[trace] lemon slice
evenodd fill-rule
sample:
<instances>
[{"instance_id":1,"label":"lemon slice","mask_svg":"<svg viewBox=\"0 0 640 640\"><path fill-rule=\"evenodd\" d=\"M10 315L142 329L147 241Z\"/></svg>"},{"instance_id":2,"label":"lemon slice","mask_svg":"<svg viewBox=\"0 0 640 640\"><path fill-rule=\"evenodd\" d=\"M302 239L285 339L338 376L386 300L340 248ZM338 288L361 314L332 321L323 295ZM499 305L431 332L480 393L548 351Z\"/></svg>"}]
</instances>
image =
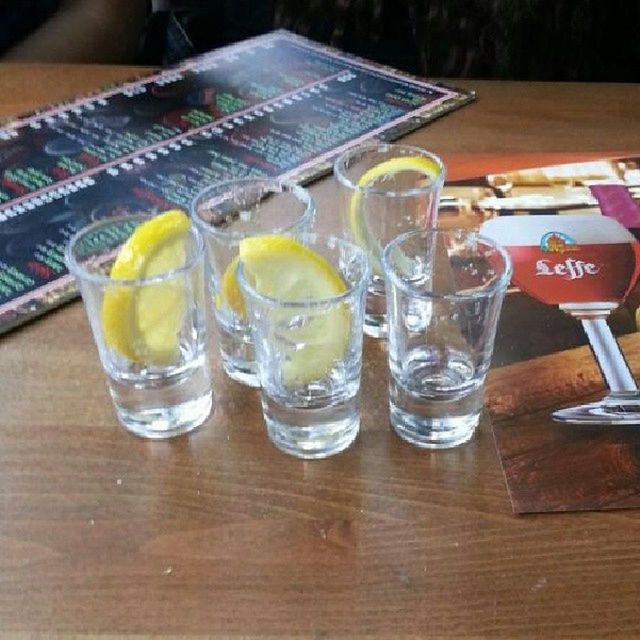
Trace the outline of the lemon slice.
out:
<instances>
[{"instance_id":1,"label":"lemon slice","mask_svg":"<svg viewBox=\"0 0 640 640\"><path fill-rule=\"evenodd\" d=\"M216 304L218 308L227 307L232 311L243 319L246 319L246 310L244 298L237 282L236 273L240 257L238 254L231 262L224 271L220 285L220 292L216 297Z\"/></svg>"},{"instance_id":2,"label":"lemon slice","mask_svg":"<svg viewBox=\"0 0 640 640\"><path fill-rule=\"evenodd\" d=\"M341 276L324 257L290 237L275 235L249 237L240 242L239 257L243 264L245 276L258 293L285 302L304 302L332 298L345 292L347 288ZM285 386L302 385L324 377L335 363L343 358L348 346L351 324L351 315L345 303L299 309L280 307L270 319L270 325L274 327L273 339L277 342L277 350L281 359L282 381Z\"/></svg>"},{"instance_id":3,"label":"lemon slice","mask_svg":"<svg viewBox=\"0 0 640 640\"><path fill-rule=\"evenodd\" d=\"M366 250L370 259L372 272L380 277L384 274L381 262L382 248L368 225L366 213L363 209L362 200L362 189L369 187L380 178L410 171L418 173L428 177L433 181L437 180L442 174L441 167L433 160L424 156L401 156L381 162L368 170L359 178L357 185L359 189L356 189L351 199L348 215L350 228L355 242Z\"/></svg>"},{"instance_id":4,"label":"lemon slice","mask_svg":"<svg viewBox=\"0 0 640 640\"><path fill-rule=\"evenodd\" d=\"M101 321L106 345L120 355L134 362L148 366L169 364L177 359L179 352L179 333L182 327L186 308L186 292L183 284L175 280L144 285L114 284L106 288L101 311ZM109 276L115 280L135 280L155 277L183 267L186 261L186 239L191 226L190 220L181 210L169 210L138 226L119 251Z\"/></svg>"}]
</instances>

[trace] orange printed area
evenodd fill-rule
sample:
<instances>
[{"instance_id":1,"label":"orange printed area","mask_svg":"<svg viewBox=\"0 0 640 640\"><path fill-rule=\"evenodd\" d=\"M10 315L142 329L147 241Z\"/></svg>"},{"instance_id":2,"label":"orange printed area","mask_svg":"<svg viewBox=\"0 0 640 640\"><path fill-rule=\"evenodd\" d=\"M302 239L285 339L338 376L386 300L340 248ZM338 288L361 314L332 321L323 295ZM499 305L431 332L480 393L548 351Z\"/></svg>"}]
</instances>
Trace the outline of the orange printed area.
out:
<instances>
[{"instance_id":1,"label":"orange printed area","mask_svg":"<svg viewBox=\"0 0 640 640\"><path fill-rule=\"evenodd\" d=\"M546 242L542 248L543 251L557 253L574 252L579 251L579 246L571 243L567 243L565 239L556 234L552 234L547 238Z\"/></svg>"}]
</instances>

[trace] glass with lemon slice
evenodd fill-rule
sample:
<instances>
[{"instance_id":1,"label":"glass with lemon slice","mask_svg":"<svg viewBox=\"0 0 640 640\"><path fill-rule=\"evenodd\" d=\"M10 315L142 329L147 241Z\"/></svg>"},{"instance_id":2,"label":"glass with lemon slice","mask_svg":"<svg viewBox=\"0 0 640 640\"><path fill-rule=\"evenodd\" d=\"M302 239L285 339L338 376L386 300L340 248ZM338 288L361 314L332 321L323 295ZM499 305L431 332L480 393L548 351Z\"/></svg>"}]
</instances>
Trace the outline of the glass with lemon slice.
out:
<instances>
[{"instance_id":1,"label":"glass with lemon slice","mask_svg":"<svg viewBox=\"0 0 640 640\"><path fill-rule=\"evenodd\" d=\"M189 432L206 420L212 406L212 390L206 346L206 318L204 296L204 245L202 237L183 211L173 210L155 216L127 215L102 220L80 230L69 242L66 252L66 261L79 286L119 420L130 432L143 437L161 439Z\"/></svg>"},{"instance_id":2,"label":"glass with lemon slice","mask_svg":"<svg viewBox=\"0 0 640 640\"><path fill-rule=\"evenodd\" d=\"M354 441L359 431L364 303L369 275L368 259L360 248L344 240L304 233L299 240L281 234L246 238L239 245L240 262L237 277L253 330L262 396L263 411L270 439L282 451L303 458L323 458L344 450Z\"/></svg>"},{"instance_id":3,"label":"glass with lemon slice","mask_svg":"<svg viewBox=\"0 0 640 640\"><path fill-rule=\"evenodd\" d=\"M285 233L294 236L310 230L313 224L315 211L314 203L306 190L294 184L268 178L250 178L221 182L206 189L198 195L191 207L192 219L204 235L207 251L207 272L213 310L218 332L220 350L224 371L234 380L255 387L259 386L253 341L243 299L237 284L236 273L240 243L247 238L266 234Z\"/></svg>"},{"instance_id":4,"label":"glass with lemon slice","mask_svg":"<svg viewBox=\"0 0 640 640\"><path fill-rule=\"evenodd\" d=\"M334 165L334 174L339 185L343 234L366 251L370 261L372 275L368 291L364 328L366 334L373 337L385 337L387 332L385 292L385 285L381 258L384 247L401 234L415 230L425 231L436 226L439 201L445 178L445 166L439 157L420 148L398 144L371 143L349 149L338 157Z\"/></svg>"}]
</instances>

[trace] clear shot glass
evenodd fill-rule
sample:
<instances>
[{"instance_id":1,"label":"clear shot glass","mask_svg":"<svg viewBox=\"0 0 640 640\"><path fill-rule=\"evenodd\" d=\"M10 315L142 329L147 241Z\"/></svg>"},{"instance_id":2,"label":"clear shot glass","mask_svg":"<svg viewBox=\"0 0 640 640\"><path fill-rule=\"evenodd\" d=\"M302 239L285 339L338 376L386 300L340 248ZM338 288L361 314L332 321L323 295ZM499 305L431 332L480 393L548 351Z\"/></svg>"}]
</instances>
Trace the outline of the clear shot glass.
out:
<instances>
[{"instance_id":1,"label":"clear shot glass","mask_svg":"<svg viewBox=\"0 0 640 640\"><path fill-rule=\"evenodd\" d=\"M138 279L116 280L109 277L109 271L121 246L137 226L151 218L144 215L129 215L111 218L88 225L72 237L66 249L66 262L79 287L119 421L130 433L147 438L158 439L168 438L189 432L204 422L212 409L213 395L207 351L204 285L204 244L200 233L192 227L184 241L185 265L174 270Z\"/></svg>"},{"instance_id":2,"label":"clear shot glass","mask_svg":"<svg viewBox=\"0 0 640 640\"><path fill-rule=\"evenodd\" d=\"M337 158L334 165L334 174L339 186L340 207L343 235L364 249L368 255L371 267L371 277L368 289L364 329L367 335L377 338L386 337L387 329L384 274L381 261L383 248L397 236L412 230L427 230L436 227L438 206L446 172L442 160L428 151L409 145L373 143L349 149Z\"/></svg>"},{"instance_id":3,"label":"clear shot glass","mask_svg":"<svg viewBox=\"0 0 640 640\"><path fill-rule=\"evenodd\" d=\"M357 438L360 422L360 384L361 380L364 306L369 270L366 254L358 247L344 240L306 233L301 239L303 243L326 259L343 279L346 289L341 295L323 299L284 301L265 296L256 291L244 271L242 262L238 269L238 279L245 298L254 334L259 375L262 389L262 406L269 438L280 450L300 458L324 458L345 450Z\"/></svg>"},{"instance_id":4,"label":"clear shot glass","mask_svg":"<svg viewBox=\"0 0 640 640\"><path fill-rule=\"evenodd\" d=\"M208 187L198 195L191 207L191 214L196 226L202 231L207 247L207 265L209 289L218 332L220 352L224 369L229 377L241 383L254 387L259 386L254 345L250 327L226 294L230 282L234 280L238 257L238 247L241 240L251 236L269 234L288 234L294 236L310 231L314 223L315 207L310 194L303 188L295 184L267 178L228 180Z\"/></svg>"},{"instance_id":5,"label":"clear shot glass","mask_svg":"<svg viewBox=\"0 0 640 640\"><path fill-rule=\"evenodd\" d=\"M410 232L399 237L385 248L382 259L387 285L387 302L389 326L390 408L391 424L399 436L416 446L436 449L456 446L469 440L475 432L482 411L485 379L490 365L497 324L505 292L511 277L511 262L507 252L494 242L475 233L462 230Z\"/></svg>"}]
</instances>

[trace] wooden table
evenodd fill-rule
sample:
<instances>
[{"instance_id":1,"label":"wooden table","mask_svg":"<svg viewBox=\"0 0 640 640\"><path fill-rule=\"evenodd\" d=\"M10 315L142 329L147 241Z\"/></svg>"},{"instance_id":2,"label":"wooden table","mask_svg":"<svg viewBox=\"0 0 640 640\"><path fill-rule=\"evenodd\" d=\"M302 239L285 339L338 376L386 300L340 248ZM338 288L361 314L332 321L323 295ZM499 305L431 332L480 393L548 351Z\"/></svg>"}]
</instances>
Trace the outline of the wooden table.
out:
<instances>
[{"instance_id":1,"label":"wooden table","mask_svg":"<svg viewBox=\"0 0 640 640\"><path fill-rule=\"evenodd\" d=\"M515 517L512 513L487 418L474 441L453 451L433 453L416 450L394 436L388 426L383 345L367 342L362 434L351 451L326 461L304 462L283 456L266 441L257 394L226 380L215 363L217 409L205 427L190 437L164 443L142 441L126 434L116 423L81 303L74 303L0 339L0 630L13 632L210 634L214 637L272 638L571 637L637 637L640 633L640 513L629 511ZM552 158L640 150L640 86L526 84L470 81L457 83L477 89L478 102L411 135L408 139L446 156L453 173L503 163L534 163L538 153ZM0 115L8 115L131 75L131 68L0 64ZM528 369L516 364L496 369L489 383L489 405L507 421L509 403L520 396L524 413L510 420L533 419L544 398L522 392ZM603 390L595 367L584 348L563 354L565 381L559 394L581 397ZM327 179L312 190L331 217L334 187ZM631 335L623 340L636 375L640 374L640 338ZM579 377L570 364L584 363Z\"/></svg>"}]
</instances>

